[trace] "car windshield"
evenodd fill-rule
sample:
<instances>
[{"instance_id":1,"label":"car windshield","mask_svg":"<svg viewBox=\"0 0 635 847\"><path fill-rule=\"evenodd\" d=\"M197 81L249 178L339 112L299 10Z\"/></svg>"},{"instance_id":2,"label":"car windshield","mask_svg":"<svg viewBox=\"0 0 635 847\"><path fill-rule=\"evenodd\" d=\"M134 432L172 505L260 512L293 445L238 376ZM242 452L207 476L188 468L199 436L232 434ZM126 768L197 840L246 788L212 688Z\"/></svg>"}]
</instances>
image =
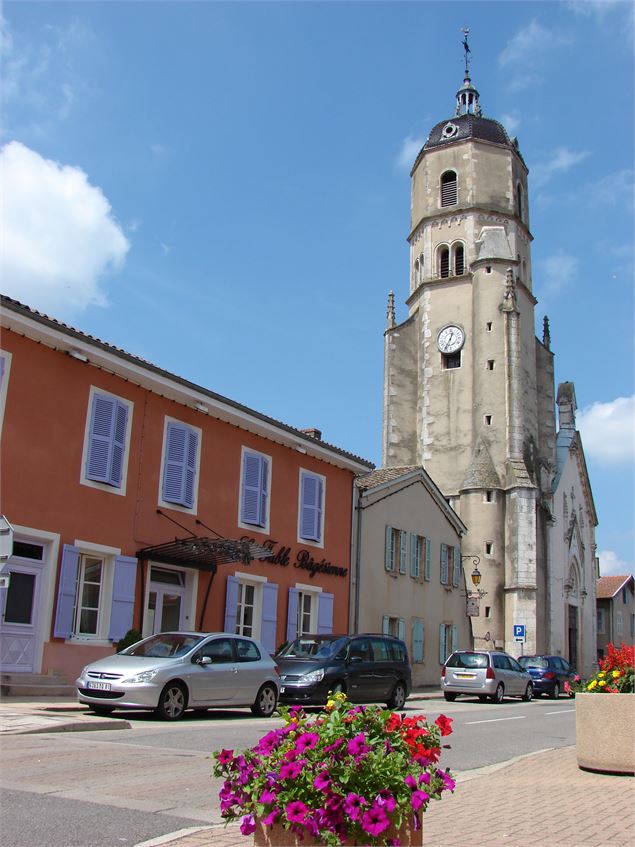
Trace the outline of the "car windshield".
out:
<instances>
[{"instance_id":1,"label":"car windshield","mask_svg":"<svg viewBox=\"0 0 635 847\"><path fill-rule=\"evenodd\" d=\"M129 647L122 651L120 655L159 658L173 658L185 655L202 640L203 636L174 633L162 633L153 636Z\"/></svg>"},{"instance_id":2,"label":"car windshield","mask_svg":"<svg viewBox=\"0 0 635 847\"><path fill-rule=\"evenodd\" d=\"M517 661L521 664L522 667L527 668L547 669L549 667L549 663L548 659L540 657L519 657Z\"/></svg>"},{"instance_id":3,"label":"car windshield","mask_svg":"<svg viewBox=\"0 0 635 847\"><path fill-rule=\"evenodd\" d=\"M447 667L469 668L478 669L480 668L488 668L488 655L485 653L454 653L447 662Z\"/></svg>"},{"instance_id":4,"label":"car windshield","mask_svg":"<svg viewBox=\"0 0 635 847\"><path fill-rule=\"evenodd\" d=\"M336 654L346 643L347 639L345 637L339 638L322 638L319 636L305 636L296 639L288 644L277 654L276 658L300 658L305 659L309 658L316 659L329 658Z\"/></svg>"}]
</instances>

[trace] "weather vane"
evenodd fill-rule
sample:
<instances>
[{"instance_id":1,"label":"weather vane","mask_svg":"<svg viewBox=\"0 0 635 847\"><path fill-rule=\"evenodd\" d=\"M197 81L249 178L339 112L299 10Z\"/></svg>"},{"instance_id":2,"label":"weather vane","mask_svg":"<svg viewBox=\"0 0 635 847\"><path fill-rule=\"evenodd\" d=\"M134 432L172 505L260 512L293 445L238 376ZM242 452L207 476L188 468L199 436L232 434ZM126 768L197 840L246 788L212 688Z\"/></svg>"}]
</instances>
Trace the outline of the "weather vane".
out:
<instances>
[{"instance_id":1,"label":"weather vane","mask_svg":"<svg viewBox=\"0 0 635 847\"><path fill-rule=\"evenodd\" d=\"M466 76L469 76L469 59L468 57L471 52L468 42L469 28L464 27L460 30L464 35L463 46L465 53L465 72Z\"/></svg>"}]
</instances>

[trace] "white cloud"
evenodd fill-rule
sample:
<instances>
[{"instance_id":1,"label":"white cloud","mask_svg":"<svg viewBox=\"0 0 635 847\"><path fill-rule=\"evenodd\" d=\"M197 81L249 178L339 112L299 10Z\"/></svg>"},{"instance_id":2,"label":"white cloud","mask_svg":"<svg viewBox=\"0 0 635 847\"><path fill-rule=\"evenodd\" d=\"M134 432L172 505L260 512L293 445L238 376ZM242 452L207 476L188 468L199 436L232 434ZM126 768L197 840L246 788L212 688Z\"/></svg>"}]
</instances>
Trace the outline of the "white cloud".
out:
<instances>
[{"instance_id":1,"label":"white cloud","mask_svg":"<svg viewBox=\"0 0 635 847\"><path fill-rule=\"evenodd\" d=\"M500 116L500 121L510 135L513 135L521 122L520 117L516 114L504 114Z\"/></svg>"},{"instance_id":2,"label":"white cloud","mask_svg":"<svg viewBox=\"0 0 635 847\"><path fill-rule=\"evenodd\" d=\"M0 229L3 235L0 254L3 292L27 304L60 316L79 311L91 305L106 305L107 299L99 283L104 274L121 267L130 246L121 228L112 215L111 207L101 189L90 184L86 174L79 168L51 161L18 142L12 141L0 150L0 171L3 183L4 201L0 207Z\"/></svg>"},{"instance_id":3,"label":"white cloud","mask_svg":"<svg viewBox=\"0 0 635 847\"><path fill-rule=\"evenodd\" d=\"M624 0L569 0L566 5L577 14L583 15L587 17L593 16L597 18L602 19L610 12L625 5Z\"/></svg>"},{"instance_id":4,"label":"white cloud","mask_svg":"<svg viewBox=\"0 0 635 847\"><path fill-rule=\"evenodd\" d=\"M578 272L579 260L575 257L560 249L556 254L536 262L539 275L539 281L544 297L560 294L568 285Z\"/></svg>"},{"instance_id":5,"label":"white cloud","mask_svg":"<svg viewBox=\"0 0 635 847\"><path fill-rule=\"evenodd\" d=\"M545 28L535 18L530 24L516 33L498 57L499 64L504 67L522 65L525 69L530 71L543 56L558 47L570 43L572 39L564 34Z\"/></svg>"},{"instance_id":6,"label":"white cloud","mask_svg":"<svg viewBox=\"0 0 635 847\"><path fill-rule=\"evenodd\" d=\"M610 550L603 550L598 553L600 564L600 576L621 575L627 575L635 572L635 566L632 564L630 565L620 559L616 553Z\"/></svg>"},{"instance_id":7,"label":"white cloud","mask_svg":"<svg viewBox=\"0 0 635 847\"><path fill-rule=\"evenodd\" d=\"M530 178L534 187L539 187L544 185L551 180L554 175L567 172L573 167L586 159L589 155L589 151L575 151L564 147L560 147L552 151L547 159L533 166L530 170Z\"/></svg>"},{"instance_id":8,"label":"white cloud","mask_svg":"<svg viewBox=\"0 0 635 847\"><path fill-rule=\"evenodd\" d=\"M625 464L635 460L635 395L628 397L620 397L609 403L595 403L577 414L577 423L581 434L585 452L588 456L603 464Z\"/></svg>"},{"instance_id":9,"label":"white cloud","mask_svg":"<svg viewBox=\"0 0 635 847\"><path fill-rule=\"evenodd\" d=\"M425 143L425 139L408 136L403 142L396 160L397 166L401 168L411 168L418 154Z\"/></svg>"},{"instance_id":10,"label":"white cloud","mask_svg":"<svg viewBox=\"0 0 635 847\"><path fill-rule=\"evenodd\" d=\"M584 189L584 195L595 205L603 205L613 207L624 205L628 211L632 211L635 185L634 184L635 172L631 169L622 169L588 184Z\"/></svg>"}]
</instances>

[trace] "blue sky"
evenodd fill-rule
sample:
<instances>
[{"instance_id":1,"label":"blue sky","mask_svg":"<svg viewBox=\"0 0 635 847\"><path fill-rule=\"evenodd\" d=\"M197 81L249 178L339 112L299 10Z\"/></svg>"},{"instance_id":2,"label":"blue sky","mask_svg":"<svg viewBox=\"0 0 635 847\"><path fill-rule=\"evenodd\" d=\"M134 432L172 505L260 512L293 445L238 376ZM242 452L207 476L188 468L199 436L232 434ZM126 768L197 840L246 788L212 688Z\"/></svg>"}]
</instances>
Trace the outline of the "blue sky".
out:
<instances>
[{"instance_id":1,"label":"blue sky","mask_svg":"<svg viewBox=\"0 0 635 847\"><path fill-rule=\"evenodd\" d=\"M324 439L379 464L382 403L383 343L387 291L395 289L399 320L405 319L408 282L409 169L433 124L453 114L455 92L462 81L461 26L471 28L472 73L485 115L501 120L518 140L530 172L530 214L538 333L545 313L550 317L557 381L574 380L584 444L600 521L597 538L604 574L634 569L633 139L633 5L619 0L592 2L231 2L5 3L3 13L4 112L2 122L4 292L170 370L294 426L321 428Z\"/></svg>"}]
</instances>

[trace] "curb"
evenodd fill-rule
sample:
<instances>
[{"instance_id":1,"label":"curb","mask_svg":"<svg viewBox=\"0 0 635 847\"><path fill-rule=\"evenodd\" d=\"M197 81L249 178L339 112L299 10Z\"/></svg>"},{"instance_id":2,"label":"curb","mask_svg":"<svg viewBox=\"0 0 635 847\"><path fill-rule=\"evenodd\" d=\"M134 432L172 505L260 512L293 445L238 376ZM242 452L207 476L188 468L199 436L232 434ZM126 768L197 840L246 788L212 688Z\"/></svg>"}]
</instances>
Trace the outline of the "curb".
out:
<instances>
[{"instance_id":1,"label":"curb","mask_svg":"<svg viewBox=\"0 0 635 847\"><path fill-rule=\"evenodd\" d=\"M118 721L102 720L88 722L80 721L60 723L53 724L49 726L40 726L33 728L0 729L0 736L49 733L70 732L76 732L102 730L132 729L128 721Z\"/></svg>"},{"instance_id":2,"label":"curb","mask_svg":"<svg viewBox=\"0 0 635 847\"><path fill-rule=\"evenodd\" d=\"M211 826L191 827L178 830L174 832L135 844L134 847L159 847L164 844L167 844L179 839L205 831L222 828L225 829L225 824Z\"/></svg>"}]
</instances>

